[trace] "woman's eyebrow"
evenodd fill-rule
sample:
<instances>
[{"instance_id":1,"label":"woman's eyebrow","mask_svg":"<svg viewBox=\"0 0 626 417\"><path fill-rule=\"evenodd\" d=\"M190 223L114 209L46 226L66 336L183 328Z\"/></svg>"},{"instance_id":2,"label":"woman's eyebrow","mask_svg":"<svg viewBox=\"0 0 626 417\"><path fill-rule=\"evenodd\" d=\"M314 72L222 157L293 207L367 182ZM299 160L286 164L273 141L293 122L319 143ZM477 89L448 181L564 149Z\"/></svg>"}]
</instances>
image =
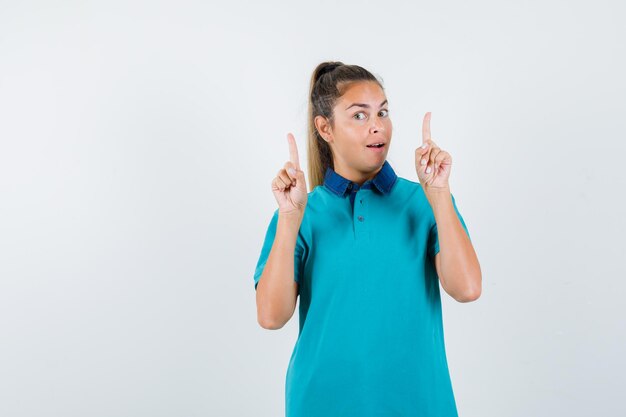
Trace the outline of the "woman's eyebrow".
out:
<instances>
[{"instance_id":1,"label":"woman's eyebrow","mask_svg":"<svg viewBox=\"0 0 626 417\"><path fill-rule=\"evenodd\" d=\"M371 107L367 104L359 103L354 103L352 104L346 108L346 110L350 108L350 107L357 106L366 108L370 108ZM387 104L388 100L386 99L380 105L381 108L386 102Z\"/></svg>"}]
</instances>

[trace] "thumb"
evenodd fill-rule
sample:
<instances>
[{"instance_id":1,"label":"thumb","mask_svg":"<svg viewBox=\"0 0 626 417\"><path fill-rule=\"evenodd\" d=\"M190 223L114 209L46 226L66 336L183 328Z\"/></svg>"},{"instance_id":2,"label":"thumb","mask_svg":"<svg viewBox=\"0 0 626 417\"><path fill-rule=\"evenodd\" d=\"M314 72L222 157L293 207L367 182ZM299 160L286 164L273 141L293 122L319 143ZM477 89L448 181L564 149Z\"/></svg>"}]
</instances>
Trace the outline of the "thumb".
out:
<instances>
[{"instance_id":1,"label":"thumb","mask_svg":"<svg viewBox=\"0 0 626 417\"><path fill-rule=\"evenodd\" d=\"M289 174L297 178L298 181L304 180L304 171L297 169L297 170L292 167L291 166L288 170Z\"/></svg>"}]
</instances>

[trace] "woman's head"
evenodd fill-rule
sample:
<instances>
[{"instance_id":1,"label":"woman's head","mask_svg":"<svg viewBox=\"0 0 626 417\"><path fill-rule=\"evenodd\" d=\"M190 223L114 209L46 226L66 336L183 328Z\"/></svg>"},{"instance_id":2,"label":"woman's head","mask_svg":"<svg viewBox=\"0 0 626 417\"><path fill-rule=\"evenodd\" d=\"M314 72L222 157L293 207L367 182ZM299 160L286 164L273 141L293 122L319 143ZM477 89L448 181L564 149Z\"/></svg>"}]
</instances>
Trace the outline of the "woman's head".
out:
<instances>
[{"instance_id":1,"label":"woman's head","mask_svg":"<svg viewBox=\"0 0 626 417\"><path fill-rule=\"evenodd\" d=\"M392 135L392 124L388 114L388 104L382 84L372 73L357 65L346 65L340 62L325 62L318 65L312 74L309 99L308 159L309 181L312 189L322 184L326 168L330 167L345 177L360 182L371 178L379 171L386 159ZM374 148L366 146L375 143L383 143L383 148Z\"/></svg>"}]
</instances>

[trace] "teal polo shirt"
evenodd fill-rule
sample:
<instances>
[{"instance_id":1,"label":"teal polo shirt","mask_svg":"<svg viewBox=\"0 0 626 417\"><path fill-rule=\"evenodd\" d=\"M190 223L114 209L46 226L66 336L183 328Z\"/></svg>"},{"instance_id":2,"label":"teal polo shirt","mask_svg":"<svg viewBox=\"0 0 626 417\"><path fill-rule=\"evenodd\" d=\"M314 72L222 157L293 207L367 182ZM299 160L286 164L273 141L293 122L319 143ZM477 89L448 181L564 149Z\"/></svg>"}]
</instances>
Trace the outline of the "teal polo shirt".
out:
<instances>
[{"instance_id":1,"label":"teal polo shirt","mask_svg":"<svg viewBox=\"0 0 626 417\"><path fill-rule=\"evenodd\" d=\"M419 183L398 176L386 160L379 173L360 187L328 168L322 185L317 185L309 194L294 252L294 279L298 282L299 306L299 332L288 366L285 384L286 417L454 417L457 412L445 351L439 282L434 263L434 255L439 252L438 234L433 211ZM276 233L278 213L277 208L269 223L254 275L255 290L265 265ZM469 238L469 232L452 196L454 209Z\"/></svg>"}]
</instances>

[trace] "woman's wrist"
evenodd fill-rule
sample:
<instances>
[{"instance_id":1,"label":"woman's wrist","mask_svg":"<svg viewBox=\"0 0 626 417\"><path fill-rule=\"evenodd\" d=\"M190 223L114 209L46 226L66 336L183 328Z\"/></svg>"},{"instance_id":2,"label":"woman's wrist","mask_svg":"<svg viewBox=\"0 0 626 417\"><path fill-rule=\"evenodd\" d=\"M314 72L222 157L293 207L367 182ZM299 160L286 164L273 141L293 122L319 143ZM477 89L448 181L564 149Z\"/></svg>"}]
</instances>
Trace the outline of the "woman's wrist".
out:
<instances>
[{"instance_id":1,"label":"woman's wrist","mask_svg":"<svg viewBox=\"0 0 626 417\"><path fill-rule=\"evenodd\" d=\"M449 187L444 187L440 188L431 188L425 193L428 201L433 209L438 205L439 205L443 202L444 203L451 199L451 192Z\"/></svg>"},{"instance_id":2,"label":"woman's wrist","mask_svg":"<svg viewBox=\"0 0 626 417\"><path fill-rule=\"evenodd\" d=\"M283 212L279 211L278 214L278 219L288 223L300 223L302 220L304 212L296 209L288 212Z\"/></svg>"}]
</instances>

